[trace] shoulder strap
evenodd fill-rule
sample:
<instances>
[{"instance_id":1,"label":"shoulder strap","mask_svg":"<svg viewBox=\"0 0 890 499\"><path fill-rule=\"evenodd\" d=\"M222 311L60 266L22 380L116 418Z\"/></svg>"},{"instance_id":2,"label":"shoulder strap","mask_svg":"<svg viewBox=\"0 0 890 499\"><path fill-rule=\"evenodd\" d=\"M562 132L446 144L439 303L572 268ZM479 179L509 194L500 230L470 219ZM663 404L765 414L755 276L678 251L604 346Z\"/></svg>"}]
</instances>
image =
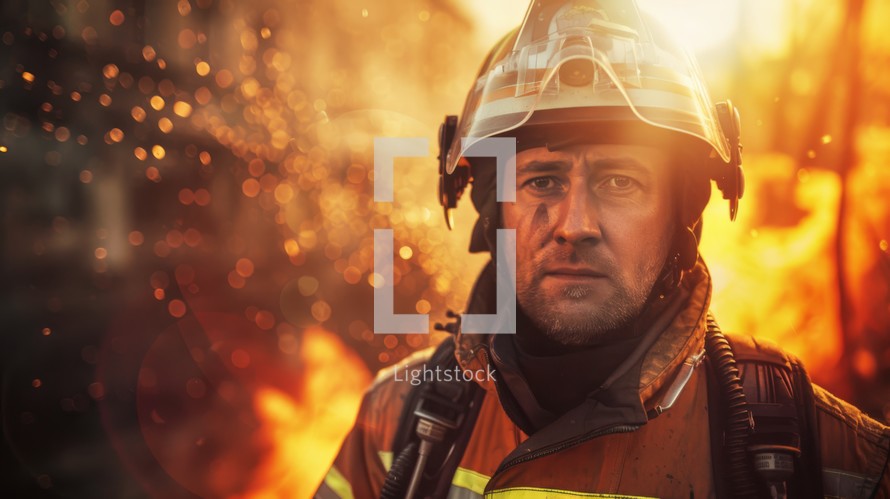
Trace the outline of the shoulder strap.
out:
<instances>
[{"instance_id":1,"label":"shoulder strap","mask_svg":"<svg viewBox=\"0 0 890 499\"><path fill-rule=\"evenodd\" d=\"M410 390L405 401L394 438L392 448L395 458L384 485L382 497L404 497L419 454L421 426L429 430L428 423L432 422L445 431L440 433L436 430L435 441L427 462L423 466L424 471L418 489L418 497L445 497L455 472L466 448L478 415L484 392L474 381L465 381L462 376L454 375L459 368L454 355L454 343L448 337L434 352L430 359L421 367L439 375L423 378L422 382Z\"/></svg>"},{"instance_id":2,"label":"shoulder strap","mask_svg":"<svg viewBox=\"0 0 890 499\"><path fill-rule=\"evenodd\" d=\"M813 387L800 361L768 342L743 335L725 335L738 370L738 378L747 406L751 423L747 437L747 453L753 474L752 478L763 486L782 488L782 481L787 485L786 497L795 498L823 497L820 448L817 433ZM783 491L777 490L780 498ZM723 459L715 454L715 459Z\"/></svg>"}]
</instances>

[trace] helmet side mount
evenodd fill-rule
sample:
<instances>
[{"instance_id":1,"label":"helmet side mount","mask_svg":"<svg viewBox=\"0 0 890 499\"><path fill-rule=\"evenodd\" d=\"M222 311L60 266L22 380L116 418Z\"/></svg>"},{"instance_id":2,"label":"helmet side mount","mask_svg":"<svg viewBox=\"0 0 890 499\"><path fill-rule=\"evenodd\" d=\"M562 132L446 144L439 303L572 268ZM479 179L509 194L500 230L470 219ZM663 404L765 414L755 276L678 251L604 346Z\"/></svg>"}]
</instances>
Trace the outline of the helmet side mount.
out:
<instances>
[{"instance_id":1,"label":"helmet side mount","mask_svg":"<svg viewBox=\"0 0 890 499\"><path fill-rule=\"evenodd\" d=\"M727 100L715 105L717 117L725 138L729 146L731 156L729 163L722 163L713 176L724 198L729 201L730 219L734 221L737 215L739 199L743 196L745 188L745 181L742 166L742 146L740 142L740 117L738 109L734 107L731 101Z\"/></svg>"},{"instance_id":2,"label":"helmet side mount","mask_svg":"<svg viewBox=\"0 0 890 499\"><path fill-rule=\"evenodd\" d=\"M452 174L447 172L447 159L448 152L455 138L458 124L458 115L448 115L440 126L438 139L439 145L439 154L438 158L439 168L439 202L443 206L446 223L449 229L453 229L453 217L451 210L457 206L457 202L470 180L470 174L469 163L464 160L458 162L457 166Z\"/></svg>"}]
</instances>

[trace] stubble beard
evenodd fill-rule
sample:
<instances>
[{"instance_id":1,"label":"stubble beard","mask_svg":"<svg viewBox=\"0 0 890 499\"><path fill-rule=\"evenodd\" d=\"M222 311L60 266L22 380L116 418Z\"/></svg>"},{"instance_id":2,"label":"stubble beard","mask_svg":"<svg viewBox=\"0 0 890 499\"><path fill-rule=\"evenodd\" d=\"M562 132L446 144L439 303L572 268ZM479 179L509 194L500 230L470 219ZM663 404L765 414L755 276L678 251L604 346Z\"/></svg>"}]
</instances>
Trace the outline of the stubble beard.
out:
<instances>
[{"instance_id":1,"label":"stubble beard","mask_svg":"<svg viewBox=\"0 0 890 499\"><path fill-rule=\"evenodd\" d=\"M551 340L567 346L585 346L610 340L612 335L617 334L641 314L666 259L665 250L639 266L635 273L636 279L626 279L612 266L606 270L613 290L600 305L590 307L579 313L566 313L549 301L541 290L543 275L539 268L535 269L531 282L518 286L517 299L526 314L538 328ZM562 299L577 301L587 299L593 291L588 285L570 285L561 289Z\"/></svg>"}]
</instances>

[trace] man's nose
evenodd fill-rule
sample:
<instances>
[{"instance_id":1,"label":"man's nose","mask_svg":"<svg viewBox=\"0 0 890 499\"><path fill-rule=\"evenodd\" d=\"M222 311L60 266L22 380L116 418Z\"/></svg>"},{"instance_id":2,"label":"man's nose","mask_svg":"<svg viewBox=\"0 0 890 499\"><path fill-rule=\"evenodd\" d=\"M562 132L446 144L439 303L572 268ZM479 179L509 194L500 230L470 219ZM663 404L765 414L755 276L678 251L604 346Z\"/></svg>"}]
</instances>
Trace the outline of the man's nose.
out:
<instances>
[{"instance_id":1,"label":"man's nose","mask_svg":"<svg viewBox=\"0 0 890 499\"><path fill-rule=\"evenodd\" d=\"M554 232L554 238L558 244L576 244L598 241L602 236L598 218L598 211L593 198L586 185L578 185L571 188L561 204L559 220Z\"/></svg>"}]
</instances>

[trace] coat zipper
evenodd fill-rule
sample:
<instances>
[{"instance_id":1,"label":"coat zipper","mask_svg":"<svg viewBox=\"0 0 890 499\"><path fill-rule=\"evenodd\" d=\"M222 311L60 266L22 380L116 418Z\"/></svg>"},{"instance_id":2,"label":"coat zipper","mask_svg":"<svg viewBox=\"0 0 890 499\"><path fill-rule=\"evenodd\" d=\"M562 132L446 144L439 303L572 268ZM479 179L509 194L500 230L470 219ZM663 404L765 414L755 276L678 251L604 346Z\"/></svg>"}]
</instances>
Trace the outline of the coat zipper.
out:
<instances>
[{"instance_id":1,"label":"coat zipper","mask_svg":"<svg viewBox=\"0 0 890 499\"><path fill-rule=\"evenodd\" d=\"M555 453L565 449L595 438L606 435L620 433L628 433L638 429L643 425L617 425L588 434L581 437L565 441L552 447L546 448L527 455L521 456L499 466L492 476L492 480L498 474L515 465Z\"/></svg>"}]
</instances>

